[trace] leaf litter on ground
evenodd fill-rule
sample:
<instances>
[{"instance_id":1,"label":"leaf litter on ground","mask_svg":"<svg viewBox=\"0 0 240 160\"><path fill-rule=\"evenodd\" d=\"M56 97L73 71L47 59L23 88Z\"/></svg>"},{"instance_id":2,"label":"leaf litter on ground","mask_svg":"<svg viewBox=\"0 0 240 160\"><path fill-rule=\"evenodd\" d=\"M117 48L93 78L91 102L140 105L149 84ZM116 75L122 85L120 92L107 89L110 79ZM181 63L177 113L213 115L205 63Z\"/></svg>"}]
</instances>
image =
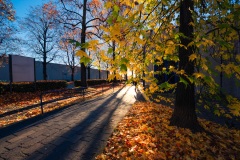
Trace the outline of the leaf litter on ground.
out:
<instances>
[{"instance_id":1,"label":"leaf litter on ground","mask_svg":"<svg viewBox=\"0 0 240 160\"><path fill-rule=\"evenodd\" d=\"M106 159L154 159L158 160L165 159L211 159L239 159L240 155L240 130L234 129L230 129L220 125L204 119L198 119L200 124L206 130L203 132L193 133L188 129L179 128L174 126L169 126L169 120L174 110L169 107L159 104L148 102L136 102L128 113L118 125L109 139L103 153L100 154L95 158L99 160Z\"/></svg>"},{"instance_id":2,"label":"leaf litter on ground","mask_svg":"<svg viewBox=\"0 0 240 160\"><path fill-rule=\"evenodd\" d=\"M18 93L12 92L14 93L7 93L3 95L0 95L0 114L1 114L18 109L27 107L28 106L39 104L39 106L28 110L11 115L2 117L0 119L0 128L11 124L17 122L36 116L40 114L41 114L40 101L40 96L41 92L36 92ZM86 94L83 98L82 94L76 93L65 93L70 91L67 90L62 92L49 93L44 95L43 98L43 102L51 101L52 100L57 100L54 102L52 102L44 105L44 113L52 111L87 99L93 98L102 94L102 90L105 94L113 93L111 87L107 86L103 87L95 86L93 87L89 87L86 92L90 92L90 94ZM115 86L116 90L122 87L124 85Z\"/></svg>"}]
</instances>

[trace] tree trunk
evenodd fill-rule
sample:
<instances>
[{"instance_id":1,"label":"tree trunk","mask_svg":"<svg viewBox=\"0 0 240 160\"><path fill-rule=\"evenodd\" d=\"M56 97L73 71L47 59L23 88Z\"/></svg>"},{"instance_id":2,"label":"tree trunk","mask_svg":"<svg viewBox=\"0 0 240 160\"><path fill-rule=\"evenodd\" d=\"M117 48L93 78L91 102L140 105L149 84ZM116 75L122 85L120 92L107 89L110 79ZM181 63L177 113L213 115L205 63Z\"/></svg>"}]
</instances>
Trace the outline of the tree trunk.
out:
<instances>
[{"instance_id":1,"label":"tree trunk","mask_svg":"<svg viewBox=\"0 0 240 160\"><path fill-rule=\"evenodd\" d=\"M86 35L86 13L87 7L86 9L87 1L88 0L84 0L83 3L83 11L82 22L82 26L81 39L81 43L83 44L85 43ZM87 87L86 74L86 67L83 62L82 64L81 62L81 84L83 87ZM85 48L81 48L81 50L85 52Z\"/></svg>"},{"instance_id":2,"label":"tree trunk","mask_svg":"<svg viewBox=\"0 0 240 160\"><path fill-rule=\"evenodd\" d=\"M99 70L99 79L101 79L101 70L99 68L98 72Z\"/></svg>"},{"instance_id":3,"label":"tree trunk","mask_svg":"<svg viewBox=\"0 0 240 160\"><path fill-rule=\"evenodd\" d=\"M106 68L107 80L108 78L109 73L108 68L108 63Z\"/></svg>"},{"instance_id":4,"label":"tree trunk","mask_svg":"<svg viewBox=\"0 0 240 160\"><path fill-rule=\"evenodd\" d=\"M42 62L43 66L43 79L46 80L47 80L47 62L46 61L47 57L46 53L44 53L43 58L43 64Z\"/></svg>"},{"instance_id":5,"label":"tree trunk","mask_svg":"<svg viewBox=\"0 0 240 160\"><path fill-rule=\"evenodd\" d=\"M74 76L75 68L73 66L71 69L71 81L74 81Z\"/></svg>"},{"instance_id":6,"label":"tree trunk","mask_svg":"<svg viewBox=\"0 0 240 160\"><path fill-rule=\"evenodd\" d=\"M183 78L190 83L187 87L183 83L179 83L177 84L176 93L175 106L173 114L170 120L170 125L178 126L179 127L186 128L190 129L195 132L201 131L202 129L197 120L196 112L195 109L195 105L194 84L189 82L187 78L185 77L181 77ZM179 32L184 34L187 37L181 37L181 43L185 46L186 46L192 41L193 37L193 26L188 24L193 21L192 16L192 14L190 10L193 10L193 0L182 0L180 6L180 25ZM189 46L186 50L184 47L180 47L179 50L179 70L183 69L187 75L191 76L194 72L194 63L191 61L189 61L189 57L193 52L193 48Z\"/></svg>"},{"instance_id":7,"label":"tree trunk","mask_svg":"<svg viewBox=\"0 0 240 160\"><path fill-rule=\"evenodd\" d=\"M91 79L91 73L90 75L91 69L90 71L90 66L87 67L88 71L88 79Z\"/></svg>"},{"instance_id":8,"label":"tree trunk","mask_svg":"<svg viewBox=\"0 0 240 160\"><path fill-rule=\"evenodd\" d=\"M116 61L115 60L115 41L113 41L113 61ZM116 75L116 71L114 69L114 74L113 72L114 75L113 83L114 81L114 83L117 82ZM114 63L115 63L116 62L114 62Z\"/></svg>"}]
</instances>

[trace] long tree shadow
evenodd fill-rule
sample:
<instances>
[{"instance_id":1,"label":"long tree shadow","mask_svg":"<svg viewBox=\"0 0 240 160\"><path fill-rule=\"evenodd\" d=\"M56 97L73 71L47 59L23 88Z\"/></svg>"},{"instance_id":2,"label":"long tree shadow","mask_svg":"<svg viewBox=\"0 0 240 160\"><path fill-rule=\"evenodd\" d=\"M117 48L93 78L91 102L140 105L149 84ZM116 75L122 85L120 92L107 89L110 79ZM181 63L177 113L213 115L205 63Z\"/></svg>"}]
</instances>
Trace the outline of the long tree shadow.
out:
<instances>
[{"instance_id":1,"label":"long tree shadow","mask_svg":"<svg viewBox=\"0 0 240 160\"><path fill-rule=\"evenodd\" d=\"M3 138L11 134L13 134L27 128L29 128L33 126L41 123L46 120L51 119L52 116L57 116L56 114L64 112L68 112L65 110L69 110L70 111L79 109L79 107L74 109L74 108L70 107L75 105L78 103L72 103L74 104L66 105L65 107L57 109L53 111L45 113L42 115L38 115L38 116L27 119L3 128L0 128L0 138ZM86 105L92 103L96 101L96 99L99 100L106 98L111 96L111 94L107 94L109 95L104 95L97 98L95 98L88 100L83 101L79 103L78 101L79 106L84 109L84 105ZM121 91L120 90L115 93L115 94L119 94L117 93ZM58 115L61 116L61 114ZM29 106L32 107L34 106Z\"/></svg>"},{"instance_id":2,"label":"long tree shadow","mask_svg":"<svg viewBox=\"0 0 240 160\"><path fill-rule=\"evenodd\" d=\"M99 152L106 142L113 130L113 126L116 125L116 122L112 121L114 116L117 116L116 110L117 110L119 106L122 107L129 104L124 102L124 98L132 87L124 88L118 91L113 94L106 97L96 98L98 99L88 101L84 103L81 103L81 107L83 112L88 110L83 107L92 107L90 106L98 104L97 108L93 110L89 113L87 117L81 120L81 116L79 122L68 131L60 135L55 139L49 142L46 146L55 142L59 140L60 142L64 137L64 140L54 147L52 151L44 155L44 159L67 159L71 156L79 157L79 159L94 159L95 154ZM38 156L40 152L44 150L44 146L43 148L38 149L38 151L30 155L27 159L32 159ZM78 108L73 110L65 111L64 113L66 117L71 117ZM125 92L120 96L119 97L120 92ZM123 90L126 89L126 91Z\"/></svg>"}]
</instances>

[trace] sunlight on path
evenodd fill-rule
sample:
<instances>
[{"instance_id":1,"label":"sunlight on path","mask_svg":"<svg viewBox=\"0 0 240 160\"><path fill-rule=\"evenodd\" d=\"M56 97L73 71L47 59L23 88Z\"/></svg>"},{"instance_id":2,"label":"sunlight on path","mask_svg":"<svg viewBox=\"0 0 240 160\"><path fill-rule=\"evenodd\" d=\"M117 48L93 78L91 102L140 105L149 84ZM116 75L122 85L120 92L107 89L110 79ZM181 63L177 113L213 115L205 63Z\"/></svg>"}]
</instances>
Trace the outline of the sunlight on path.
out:
<instances>
[{"instance_id":1,"label":"sunlight on path","mask_svg":"<svg viewBox=\"0 0 240 160\"><path fill-rule=\"evenodd\" d=\"M0 139L0 159L6 159L10 160L21 159L27 160L34 159L84 159L90 160L94 158L97 153L102 152L103 147L104 148L109 137L118 123L128 112L132 105L136 101L137 95L134 86L127 86L122 89L116 90L108 95L101 96L94 99L86 100L86 101L72 106L49 117L40 120L36 123L23 127L20 131L9 133L9 135Z\"/></svg>"}]
</instances>

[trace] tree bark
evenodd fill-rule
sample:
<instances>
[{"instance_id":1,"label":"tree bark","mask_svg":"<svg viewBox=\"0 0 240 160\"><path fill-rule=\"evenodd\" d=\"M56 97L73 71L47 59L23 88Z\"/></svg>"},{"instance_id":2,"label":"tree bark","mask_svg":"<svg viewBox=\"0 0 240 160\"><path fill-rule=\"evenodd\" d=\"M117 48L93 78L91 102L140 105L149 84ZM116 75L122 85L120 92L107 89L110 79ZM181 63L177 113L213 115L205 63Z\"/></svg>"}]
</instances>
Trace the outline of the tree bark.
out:
<instances>
[{"instance_id":1,"label":"tree bark","mask_svg":"<svg viewBox=\"0 0 240 160\"><path fill-rule=\"evenodd\" d=\"M43 79L46 80L47 80L47 32L48 28L47 27L44 29L43 38Z\"/></svg>"},{"instance_id":2,"label":"tree bark","mask_svg":"<svg viewBox=\"0 0 240 160\"><path fill-rule=\"evenodd\" d=\"M46 45L44 42L44 47L43 60L43 64L42 62L43 66L43 79L46 80L47 80L47 54L45 50L46 50Z\"/></svg>"},{"instance_id":3,"label":"tree bark","mask_svg":"<svg viewBox=\"0 0 240 160\"><path fill-rule=\"evenodd\" d=\"M43 66L43 79L46 80L47 80L47 64L45 59L43 63L42 62Z\"/></svg>"},{"instance_id":4,"label":"tree bark","mask_svg":"<svg viewBox=\"0 0 240 160\"><path fill-rule=\"evenodd\" d=\"M101 79L101 70L99 68L98 72L99 70L99 79Z\"/></svg>"},{"instance_id":5,"label":"tree bark","mask_svg":"<svg viewBox=\"0 0 240 160\"><path fill-rule=\"evenodd\" d=\"M195 109L195 99L194 84L189 82L187 78L185 77L181 77L183 78L190 83L186 87L185 84L179 82L177 85L176 92L175 106L173 114L170 120L170 125L179 126L177 127L187 128L195 132L201 131L202 129L197 120L197 117ZM180 25L179 32L184 34L187 37L181 37L181 42L184 46L188 46L188 44L192 41L193 37L193 26L188 24L191 22L193 22L191 10L193 11L193 7L194 3L193 0L182 0L180 6ZM188 76L191 76L194 72L194 62L190 61L189 62L189 57L193 52L193 47L188 47L186 50L184 47L180 47L179 50L179 70L183 69Z\"/></svg>"},{"instance_id":6,"label":"tree bark","mask_svg":"<svg viewBox=\"0 0 240 160\"><path fill-rule=\"evenodd\" d=\"M82 22L82 26L81 39L81 43L84 44L86 39L86 13L87 9L86 4L87 6L87 0L83 0L83 9ZM86 74L86 67L83 62L82 64L81 62L81 83L82 87L87 87ZM81 50L85 52L85 48L81 48Z\"/></svg>"},{"instance_id":7,"label":"tree bark","mask_svg":"<svg viewBox=\"0 0 240 160\"><path fill-rule=\"evenodd\" d=\"M113 43L113 60L115 64L115 45L116 45L114 40ZM116 83L117 81L116 75L116 71L114 69L114 74L113 72L114 76L113 82Z\"/></svg>"},{"instance_id":8,"label":"tree bark","mask_svg":"<svg viewBox=\"0 0 240 160\"><path fill-rule=\"evenodd\" d=\"M74 77L75 67L71 67L71 81L74 81Z\"/></svg>"},{"instance_id":9,"label":"tree bark","mask_svg":"<svg viewBox=\"0 0 240 160\"><path fill-rule=\"evenodd\" d=\"M91 73L90 75L91 70L90 72L90 66L87 67L88 71L88 79L91 79L91 75L90 77Z\"/></svg>"}]
</instances>

